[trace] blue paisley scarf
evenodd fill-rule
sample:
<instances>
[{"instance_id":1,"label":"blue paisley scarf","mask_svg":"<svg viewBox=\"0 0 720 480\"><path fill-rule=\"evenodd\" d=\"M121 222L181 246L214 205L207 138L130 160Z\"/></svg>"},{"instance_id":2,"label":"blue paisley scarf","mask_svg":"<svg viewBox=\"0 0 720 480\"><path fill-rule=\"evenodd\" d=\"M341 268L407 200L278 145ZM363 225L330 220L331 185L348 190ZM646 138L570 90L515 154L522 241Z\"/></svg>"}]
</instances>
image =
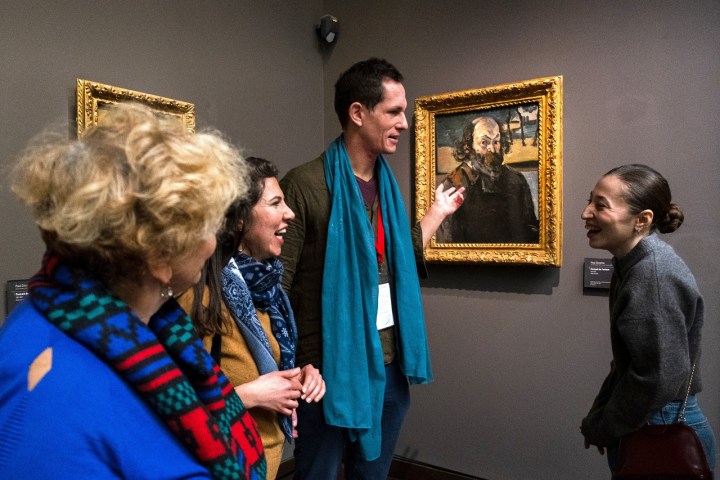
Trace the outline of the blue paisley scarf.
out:
<instances>
[{"instance_id":1,"label":"blue paisley scarf","mask_svg":"<svg viewBox=\"0 0 720 480\"><path fill-rule=\"evenodd\" d=\"M294 369L297 334L293 313L288 299L280 284L284 270L279 258L274 258L261 262L242 252L238 252L228 263L222 273L224 299L246 342L261 375L278 370L278 365L274 360L269 342L256 313L256 309L268 314L270 318L272 332L280 347L280 370ZM280 426L289 442L292 438L292 422L290 416L280 416Z\"/></svg>"}]
</instances>

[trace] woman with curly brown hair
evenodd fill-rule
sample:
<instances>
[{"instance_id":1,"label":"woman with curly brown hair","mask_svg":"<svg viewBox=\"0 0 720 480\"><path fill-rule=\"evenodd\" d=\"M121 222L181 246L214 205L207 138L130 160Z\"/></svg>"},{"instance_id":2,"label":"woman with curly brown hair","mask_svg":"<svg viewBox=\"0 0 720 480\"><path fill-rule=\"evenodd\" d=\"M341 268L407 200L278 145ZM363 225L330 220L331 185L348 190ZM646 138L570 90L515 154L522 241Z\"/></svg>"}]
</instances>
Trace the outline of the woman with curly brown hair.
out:
<instances>
[{"instance_id":1,"label":"woman with curly brown hair","mask_svg":"<svg viewBox=\"0 0 720 480\"><path fill-rule=\"evenodd\" d=\"M268 464L267 479L274 479L281 461L284 442L292 440L294 432L292 419L299 402L320 402L325 392L325 384L318 369L311 364L295 368L296 327L290 303L280 284L284 269L278 257L284 244L283 236L288 223L295 215L286 204L277 179L278 171L273 164L262 158L248 157L250 187L247 199L236 203L227 211L225 224L218 235L218 247L204 269L203 280L179 299L180 304L189 312L204 341L206 348L211 351L257 422Z\"/></svg>"}]
</instances>

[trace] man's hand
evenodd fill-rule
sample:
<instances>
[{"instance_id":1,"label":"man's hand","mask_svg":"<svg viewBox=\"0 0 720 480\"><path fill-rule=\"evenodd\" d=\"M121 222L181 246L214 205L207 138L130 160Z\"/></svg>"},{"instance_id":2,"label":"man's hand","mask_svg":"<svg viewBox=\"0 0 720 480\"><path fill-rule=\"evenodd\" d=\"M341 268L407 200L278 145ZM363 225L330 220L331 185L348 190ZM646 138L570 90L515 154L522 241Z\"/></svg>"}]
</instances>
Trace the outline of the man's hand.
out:
<instances>
[{"instance_id":1,"label":"man's hand","mask_svg":"<svg viewBox=\"0 0 720 480\"><path fill-rule=\"evenodd\" d=\"M313 402L319 402L323 397L326 392L326 388L324 380L321 375L319 370L309 363L302 368L301 383L302 381L302 394L300 398L309 403Z\"/></svg>"},{"instance_id":2,"label":"man's hand","mask_svg":"<svg viewBox=\"0 0 720 480\"><path fill-rule=\"evenodd\" d=\"M465 187L461 187L458 189L451 187L445 190L445 186L441 183L437 188L435 192L435 200L420 222L422 236L423 246L426 246L430 239L435 233L445 218L456 211L463 204Z\"/></svg>"},{"instance_id":3,"label":"man's hand","mask_svg":"<svg viewBox=\"0 0 720 480\"><path fill-rule=\"evenodd\" d=\"M442 182L437 188L435 192L435 199L431 208L437 208L444 219L447 215L454 213L462 204L464 200L463 194L465 190L465 186L458 189L451 187L446 190L444 185Z\"/></svg>"}]
</instances>

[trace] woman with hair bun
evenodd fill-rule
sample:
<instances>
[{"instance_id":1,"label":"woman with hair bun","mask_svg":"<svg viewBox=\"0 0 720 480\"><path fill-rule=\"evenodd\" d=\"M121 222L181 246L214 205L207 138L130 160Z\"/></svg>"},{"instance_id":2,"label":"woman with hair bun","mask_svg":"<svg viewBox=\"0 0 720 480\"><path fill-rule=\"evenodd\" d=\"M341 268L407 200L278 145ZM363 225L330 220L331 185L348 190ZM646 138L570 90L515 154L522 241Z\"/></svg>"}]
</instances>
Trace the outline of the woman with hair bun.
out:
<instances>
[{"instance_id":1,"label":"woman with hair bun","mask_svg":"<svg viewBox=\"0 0 720 480\"><path fill-rule=\"evenodd\" d=\"M611 471L615 469L620 438L646 424L669 424L675 422L684 399L692 368L696 365L686 409L686 423L693 428L701 440L711 469L715 467L715 440L713 432L698 403L696 395L702 390L699 368L704 310L702 297L692 274L684 262L667 243L660 239L658 233L671 233L682 225L684 216L680 208L672 202L670 189L665 177L646 165L634 164L613 168L598 181L581 216L584 221L590 247L609 251L613 256L614 269L609 296L611 337L613 356L610 371L581 427L586 449L595 445L601 453L608 449L608 461Z\"/></svg>"}]
</instances>

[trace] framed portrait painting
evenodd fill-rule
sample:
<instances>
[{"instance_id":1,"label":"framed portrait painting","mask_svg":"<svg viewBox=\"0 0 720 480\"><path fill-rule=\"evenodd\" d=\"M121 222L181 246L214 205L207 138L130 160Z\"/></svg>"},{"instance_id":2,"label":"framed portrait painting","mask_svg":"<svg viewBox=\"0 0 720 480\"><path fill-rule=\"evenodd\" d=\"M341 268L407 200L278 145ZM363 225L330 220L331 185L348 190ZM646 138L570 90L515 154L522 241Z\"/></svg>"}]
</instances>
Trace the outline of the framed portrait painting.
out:
<instances>
[{"instance_id":1,"label":"framed portrait painting","mask_svg":"<svg viewBox=\"0 0 720 480\"><path fill-rule=\"evenodd\" d=\"M195 131L195 105L190 103L104 84L87 80L77 79L76 95L77 111L77 133L79 138L88 127L102 123L105 108L113 103L132 101L147 105L161 115L167 115L177 118L190 133Z\"/></svg>"},{"instance_id":2,"label":"framed portrait painting","mask_svg":"<svg viewBox=\"0 0 720 480\"><path fill-rule=\"evenodd\" d=\"M418 221L423 217L434 200L436 190L441 184L446 188L465 188L463 205L452 215L446 218L426 248L425 254L427 261L470 263L522 264L560 267L562 263L562 75L483 88L422 97L415 100L416 182L416 213Z\"/></svg>"}]
</instances>

